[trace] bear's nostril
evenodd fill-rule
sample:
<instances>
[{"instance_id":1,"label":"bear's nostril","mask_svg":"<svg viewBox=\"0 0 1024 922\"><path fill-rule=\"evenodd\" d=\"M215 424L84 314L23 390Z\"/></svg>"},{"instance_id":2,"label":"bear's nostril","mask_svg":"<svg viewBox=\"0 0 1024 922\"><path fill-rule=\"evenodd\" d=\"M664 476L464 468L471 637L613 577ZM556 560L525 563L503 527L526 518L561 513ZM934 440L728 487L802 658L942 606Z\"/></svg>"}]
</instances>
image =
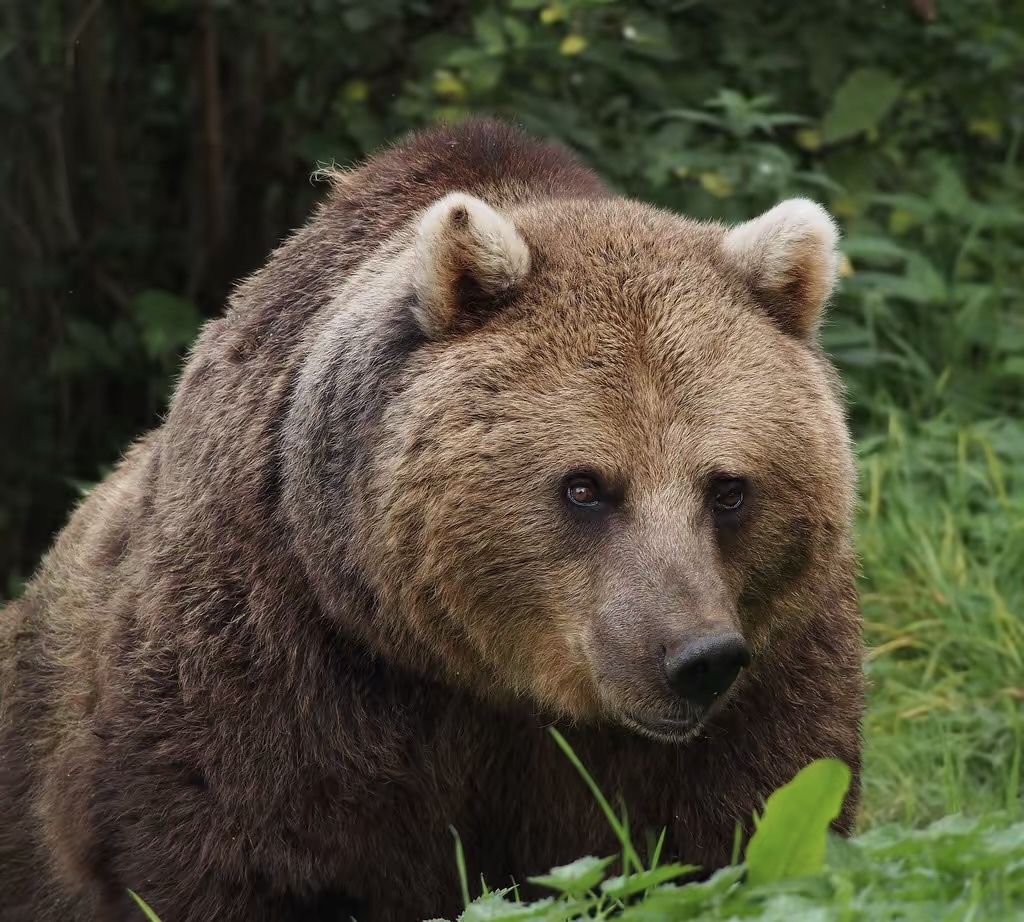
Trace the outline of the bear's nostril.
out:
<instances>
[{"instance_id":1,"label":"bear's nostril","mask_svg":"<svg viewBox=\"0 0 1024 922\"><path fill-rule=\"evenodd\" d=\"M702 638L664 656L662 666L668 683L676 693L695 706L706 708L735 682L741 670L750 664L751 658L750 650L742 636L738 632Z\"/></svg>"}]
</instances>

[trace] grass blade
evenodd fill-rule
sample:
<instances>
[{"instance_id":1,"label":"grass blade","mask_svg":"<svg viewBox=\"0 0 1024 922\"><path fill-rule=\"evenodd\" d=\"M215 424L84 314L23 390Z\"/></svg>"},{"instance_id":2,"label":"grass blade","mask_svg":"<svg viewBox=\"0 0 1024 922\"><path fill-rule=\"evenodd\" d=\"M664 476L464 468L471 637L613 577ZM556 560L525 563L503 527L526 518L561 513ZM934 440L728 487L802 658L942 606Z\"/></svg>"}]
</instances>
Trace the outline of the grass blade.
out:
<instances>
[{"instance_id":1,"label":"grass blade","mask_svg":"<svg viewBox=\"0 0 1024 922\"><path fill-rule=\"evenodd\" d=\"M161 922L161 921L154 911L146 904L144 900L136 894L133 890L129 889L128 892L130 896L136 903L138 905L149 922Z\"/></svg>"},{"instance_id":2,"label":"grass blade","mask_svg":"<svg viewBox=\"0 0 1024 922\"><path fill-rule=\"evenodd\" d=\"M554 728L548 728L556 742L576 768L598 803L605 816L621 843L624 856L624 870L628 871L628 864L637 872L642 872L644 868L630 840L628 832L613 810L598 786L563 736Z\"/></svg>"}]
</instances>

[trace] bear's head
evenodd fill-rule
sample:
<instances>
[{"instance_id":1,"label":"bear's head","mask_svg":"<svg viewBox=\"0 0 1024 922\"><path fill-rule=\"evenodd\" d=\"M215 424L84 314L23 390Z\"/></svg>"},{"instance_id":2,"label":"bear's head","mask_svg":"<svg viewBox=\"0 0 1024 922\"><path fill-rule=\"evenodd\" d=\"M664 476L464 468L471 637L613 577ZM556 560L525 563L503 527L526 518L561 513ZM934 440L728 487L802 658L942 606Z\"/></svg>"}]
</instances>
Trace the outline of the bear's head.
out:
<instances>
[{"instance_id":1,"label":"bear's head","mask_svg":"<svg viewBox=\"0 0 1024 922\"><path fill-rule=\"evenodd\" d=\"M854 469L836 376L816 343L817 328L837 274L837 230L826 212L807 200L790 200L737 227L701 224L617 197L502 203L455 192L439 198L351 273L310 338L285 433L286 499L301 555L325 611L378 656L498 701L525 700L543 711L582 721L609 720L661 739L685 739L756 672L762 659L852 573L850 538Z\"/></svg>"}]
</instances>

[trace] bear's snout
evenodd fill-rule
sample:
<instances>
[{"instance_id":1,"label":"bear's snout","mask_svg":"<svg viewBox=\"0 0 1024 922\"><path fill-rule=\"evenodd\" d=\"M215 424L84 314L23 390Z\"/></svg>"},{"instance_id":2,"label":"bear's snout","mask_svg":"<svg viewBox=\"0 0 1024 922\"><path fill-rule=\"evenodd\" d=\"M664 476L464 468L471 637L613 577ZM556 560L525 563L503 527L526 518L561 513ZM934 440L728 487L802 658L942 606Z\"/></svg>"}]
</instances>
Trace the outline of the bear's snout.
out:
<instances>
[{"instance_id":1,"label":"bear's snout","mask_svg":"<svg viewBox=\"0 0 1024 922\"><path fill-rule=\"evenodd\" d=\"M707 636L680 644L665 651L662 667L667 683L673 691L695 709L705 711L733 685L743 668L751 663L751 652L743 636L735 631Z\"/></svg>"}]
</instances>

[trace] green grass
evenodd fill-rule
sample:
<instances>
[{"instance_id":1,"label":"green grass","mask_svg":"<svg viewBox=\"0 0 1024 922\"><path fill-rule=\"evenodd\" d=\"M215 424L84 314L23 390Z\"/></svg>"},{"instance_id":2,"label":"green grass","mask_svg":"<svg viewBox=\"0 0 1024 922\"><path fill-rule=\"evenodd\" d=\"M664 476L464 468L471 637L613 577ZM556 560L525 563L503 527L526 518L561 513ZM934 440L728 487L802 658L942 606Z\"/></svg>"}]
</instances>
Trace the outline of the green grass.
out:
<instances>
[{"instance_id":1,"label":"green grass","mask_svg":"<svg viewBox=\"0 0 1024 922\"><path fill-rule=\"evenodd\" d=\"M864 826L888 820L914 825L949 813L1005 810L1012 816L1022 816L1021 789L1024 736L1024 501L1019 483L1024 469L1024 422L1007 420L959 427L940 418L909 428L894 416L885 434L865 441L862 447L862 497L859 544L863 565L863 604L870 652L867 667L871 687L866 727Z\"/></svg>"}]
</instances>

